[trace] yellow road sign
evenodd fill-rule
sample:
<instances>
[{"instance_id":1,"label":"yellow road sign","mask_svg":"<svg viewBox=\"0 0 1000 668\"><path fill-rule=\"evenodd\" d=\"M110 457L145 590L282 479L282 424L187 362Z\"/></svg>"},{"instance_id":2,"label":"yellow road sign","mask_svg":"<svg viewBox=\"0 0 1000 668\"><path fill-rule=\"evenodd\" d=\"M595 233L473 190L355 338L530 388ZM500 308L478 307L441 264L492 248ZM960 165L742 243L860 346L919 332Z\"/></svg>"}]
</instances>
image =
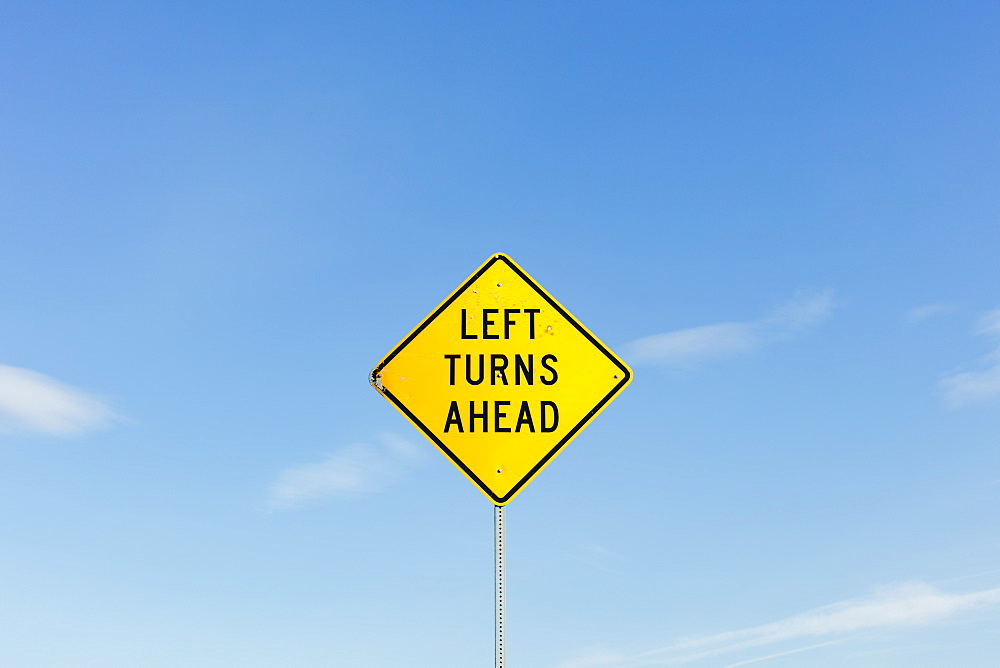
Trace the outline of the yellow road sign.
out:
<instances>
[{"instance_id":1,"label":"yellow road sign","mask_svg":"<svg viewBox=\"0 0 1000 668\"><path fill-rule=\"evenodd\" d=\"M494 254L413 330L371 371L371 383L497 505L506 504L631 381L631 370L505 254Z\"/></svg>"}]
</instances>

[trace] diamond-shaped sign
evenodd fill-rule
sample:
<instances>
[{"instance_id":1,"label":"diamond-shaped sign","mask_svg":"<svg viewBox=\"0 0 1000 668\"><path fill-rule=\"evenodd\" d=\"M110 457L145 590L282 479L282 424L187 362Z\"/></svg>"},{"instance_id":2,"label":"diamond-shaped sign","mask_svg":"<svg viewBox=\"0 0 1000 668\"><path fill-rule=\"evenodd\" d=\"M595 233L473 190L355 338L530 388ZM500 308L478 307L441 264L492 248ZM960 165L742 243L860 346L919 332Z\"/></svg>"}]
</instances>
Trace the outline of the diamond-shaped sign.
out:
<instances>
[{"instance_id":1,"label":"diamond-shaped sign","mask_svg":"<svg viewBox=\"0 0 1000 668\"><path fill-rule=\"evenodd\" d=\"M631 381L631 370L505 254L494 254L406 337L371 371L371 383L497 505L506 504Z\"/></svg>"}]
</instances>

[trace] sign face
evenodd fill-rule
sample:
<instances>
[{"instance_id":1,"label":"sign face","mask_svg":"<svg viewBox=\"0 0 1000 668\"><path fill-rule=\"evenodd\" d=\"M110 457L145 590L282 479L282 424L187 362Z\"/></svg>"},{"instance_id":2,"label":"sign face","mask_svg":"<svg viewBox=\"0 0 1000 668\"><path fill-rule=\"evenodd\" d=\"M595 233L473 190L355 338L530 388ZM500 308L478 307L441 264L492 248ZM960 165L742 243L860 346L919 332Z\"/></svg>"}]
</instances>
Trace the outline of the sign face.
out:
<instances>
[{"instance_id":1,"label":"sign face","mask_svg":"<svg viewBox=\"0 0 1000 668\"><path fill-rule=\"evenodd\" d=\"M631 381L631 370L505 254L494 254L413 330L371 371L371 383L444 453L496 505L506 504Z\"/></svg>"}]
</instances>

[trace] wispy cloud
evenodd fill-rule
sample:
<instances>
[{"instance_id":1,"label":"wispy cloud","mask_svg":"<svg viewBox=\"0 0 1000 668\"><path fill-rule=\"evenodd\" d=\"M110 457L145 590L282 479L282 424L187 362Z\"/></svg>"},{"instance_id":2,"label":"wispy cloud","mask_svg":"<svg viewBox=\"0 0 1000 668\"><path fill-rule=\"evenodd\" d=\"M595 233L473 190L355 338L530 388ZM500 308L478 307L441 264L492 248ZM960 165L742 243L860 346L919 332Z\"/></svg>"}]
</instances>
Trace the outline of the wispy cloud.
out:
<instances>
[{"instance_id":1,"label":"wispy cloud","mask_svg":"<svg viewBox=\"0 0 1000 668\"><path fill-rule=\"evenodd\" d=\"M801 332L819 325L830 317L834 308L833 294L831 290L815 291L802 290L798 292L790 299L759 319L747 322L728 322L697 327L648 336L631 342L625 347L627 359L636 364L647 363L678 367L751 353L775 342L789 340Z\"/></svg>"},{"instance_id":2,"label":"wispy cloud","mask_svg":"<svg viewBox=\"0 0 1000 668\"><path fill-rule=\"evenodd\" d=\"M945 621L963 612L1000 605L1000 588L962 594L948 594L925 583L913 582L878 589L872 596L845 601L764 625L706 636L680 640L651 651L630 655L616 654L604 651L563 663L560 668L630 668L642 666L667 666L688 664L734 652L793 640L832 638L821 643L744 661L733 665L741 665L782 655L817 648L860 632L876 629L925 626Z\"/></svg>"},{"instance_id":3,"label":"wispy cloud","mask_svg":"<svg viewBox=\"0 0 1000 668\"><path fill-rule=\"evenodd\" d=\"M950 308L948 304L940 303L931 303L914 308L906 313L906 319L908 323L915 324L921 322L948 310Z\"/></svg>"},{"instance_id":4,"label":"wispy cloud","mask_svg":"<svg viewBox=\"0 0 1000 668\"><path fill-rule=\"evenodd\" d=\"M939 383L947 404L953 408L989 400L1000 397L1000 308L988 313L980 319L975 333L998 338L996 348L982 359L979 370L954 373L943 378Z\"/></svg>"},{"instance_id":5,"label":"wispy cloud","mask_svg":"<svg viewBox=\"0 0 1000 668\"><path fill-rule=\"evenodd\" d=\"M741 661L730 664L725 668L738 668L742 666L748 665L786 656L800 653L827 646L841 642L841 640L834 640L797 648Z\"/></svg>"},{"instance_id":6,"label":"wispy cloud","mask_svg":"<svg viewBox=\"0 0 1000 668\"><path fill-rule=\"evenodd\" d=\"M104 402L95 396L32 370L0 364L0 431L34 433L61 436L70 436L107 426L117 416Z\"/></svg>"},{"instance_id":7,"label":"wispy cloud","mask_svg":"<svg viewBox=\"0 0 1000 668\"><path fill-rule=\"evenodd\" d=\"M611 652L601 649L589 651L586 655L565 661L558 664L557 668L612 668L625 665L623 662L629 660L625 654Z\"/></svg>"},{"instance_id":8,"label":"wispy cloud","mask_svg":"<svg viewBox=\"0 0 1000 668\"><path fill-rule=\"evenodd\" d=\"M592 568L606 572L617 574L621 573L620 569L627 560L619 554L603 546L591 544L580 546L572 556L576 560Z\"/></svg>"},{"instance_id":9,"label":"wispy cloud","mask_svg":"<svg viewBox=\"0 0 1000 668\"><path fill-rule=\"evenodd\" d=\"M280 473L277 480L270 488L269 499L272 508L283 509L340 496L348 496L381 491L399 479L407 468L415 464L420 458L420 450L410 442L393 434L383 433L379 435L380 445L361 443L348 445L335 452L325 455L321 461L288 468Z\"/></svg>"}]
</instances>

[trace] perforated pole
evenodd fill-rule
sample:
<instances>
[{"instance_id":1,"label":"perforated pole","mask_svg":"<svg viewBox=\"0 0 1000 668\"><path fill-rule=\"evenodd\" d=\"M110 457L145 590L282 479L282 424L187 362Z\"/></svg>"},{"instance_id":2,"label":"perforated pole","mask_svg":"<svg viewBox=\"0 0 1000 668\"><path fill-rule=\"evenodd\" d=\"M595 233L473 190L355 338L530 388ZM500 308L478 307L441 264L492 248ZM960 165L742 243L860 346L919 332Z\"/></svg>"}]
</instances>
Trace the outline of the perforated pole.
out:
<instances>
[{"instance_id":1,"label":"perforated pole","mask_svg":"<svg viewBox=\"0 0 1000 668\"><path fill-rule=\"evenodd\" d=\"M497 505L494 512L495 537L495 668L504 668L505 664L504 645L505 591L505 570L504 507Z\"/></svg>"}]
</instances>

